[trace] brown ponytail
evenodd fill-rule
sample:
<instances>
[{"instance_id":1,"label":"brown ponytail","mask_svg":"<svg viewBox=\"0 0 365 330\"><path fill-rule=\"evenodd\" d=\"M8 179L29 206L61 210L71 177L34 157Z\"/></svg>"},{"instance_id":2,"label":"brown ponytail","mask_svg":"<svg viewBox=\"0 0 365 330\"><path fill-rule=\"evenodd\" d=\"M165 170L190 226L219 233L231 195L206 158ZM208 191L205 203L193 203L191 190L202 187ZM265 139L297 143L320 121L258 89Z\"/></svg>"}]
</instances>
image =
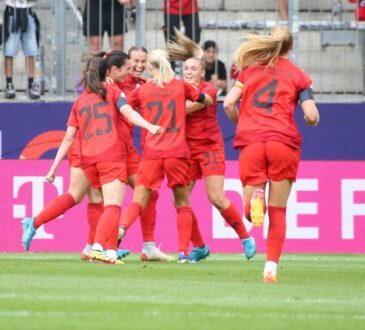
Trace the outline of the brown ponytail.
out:
<instances>
[{"instance_id":1,"label":"brown ponytail","mask_svg":"<svg viewBox=\"0 0 365 330\"><path fill-rule=\"evenodd\" d=\"M106 64L103 59L106 54L107 53L103 51L95 55L91 55L88 60L82 72L82 78L80 84L84 86L85 88L102 97L103 100L106 100L106 90L103 86L101 82L105 80L106 68Z\"/></svg>"},{"instance_id":2,"label":"brown ponytail","mask_svg":"<svg viewBox=\"0 0 365 330\"><path fill-rule=\"evenodd\" d=\"M276 26L269 35L261 36L263 35L249 34L245 37L246 41L235 51L235 60L239 69L242 69L252 64L274 66L280 56L287 54L292 47L293 39L291 32L286 26Z\"/></svg>"}]
</instances>

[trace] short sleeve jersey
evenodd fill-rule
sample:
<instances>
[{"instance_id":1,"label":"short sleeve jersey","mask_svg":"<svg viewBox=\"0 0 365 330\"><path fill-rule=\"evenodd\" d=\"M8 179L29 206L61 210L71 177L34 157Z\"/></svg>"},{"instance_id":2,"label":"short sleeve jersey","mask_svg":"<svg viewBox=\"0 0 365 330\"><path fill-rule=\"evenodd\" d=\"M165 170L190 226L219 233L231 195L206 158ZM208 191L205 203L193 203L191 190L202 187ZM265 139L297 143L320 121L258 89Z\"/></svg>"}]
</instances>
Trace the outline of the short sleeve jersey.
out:
<instances>
[{"instance_id":1,"label":"short sleeve jersey","mask_svg":"<svg viewBox=\"0 0 365 330\"><path fill-rule=\"evenodd\" d=\"M131 94L134 89L139 88L143 83L144 85L145 81L134 77L130 74L124 78L123 82L117 82L117 85L125 94L128 101L128 98ZM133 133L134 125L129 122L128 119L121 115L122 124L123 138L124 138L126 142L127 140L132 141L133 139Z\"/></svg>"},{"instance_id":2,"label":"short sleeve jersey","mask_svg":"<svg viewBox=\"0 0 365 330\"><path fill-rule=\"evenodd\" d=\"M274 67L260 66L253 65L246 68L239 75L238 80L243 86L243 94L240 107L239 116L234 143L234 147L238 148L255 142L268 141L279 141L295 148L300 148L302 140L301 136L298 131L294 116L294 111L298 103L299 93L305 89L311 87L312 82L306 73L287 59L283 58L279 59Z\"/></svg>"},{"instance_id":3,"label":"short sleeve jersey","mask_svg":"<svg viewBox=\"0 0 365 330\"><path fill-rule=\"evenodd\" d=\"M129 100L130 104L133 108L139 108L142 116L148 121L156 125L161 126L164 130L163 134L154 136L150 135L146 130L142 129L142 159L185 158L189 158L189 149L186 140L186 108L185 103L187 99L195 102L198 98L200 93L189 84L180 80L174 79L160 88L154 81L148 82L133 92Z\"/></svg>"},{"instance_id":4,"label":"short sleeve jersey","mask_svg":"<svg viewBox=\"0 0 365 330\"><path fill-rule=\"evenodd\" d=\"M114 84L112 85L104 85L107 91L107 96L105 101L98 95L89 91L84 91L77 99L72 108L67 125L77 127L80 133L81 153L84 168L99 162L106 161L117 162L126 161L126 150L122 135L120 116L116 104L121 95L121 90Z\"/></svg>"},{"instance_id":5,"label":"short sleeve jersey","mask_svg":"<svg viewBox=\"0 0 365 330\"><path fill-rule=\"evenodd\" d=\"M212 106L207 106L200 110L188 115L186 119L186 134L187 140L191 154L203 152L210 148L217 146L223 147L223 140L221 130L218 123L216 108L217 110L217 101L216 99L217 91L213 84L203 81L202 80L198 87L199 91L210 96L214 102Z\"/></svg>"},{"instance_id":6,"label":"short sleeve jersey","mask_svg":"<svg viewBox=\"0 0 365 330\"><path fill-rule=\"evenodd\" d=\"M198 2L197 0L164 0L164 12L166 15L169 11L169 13L175 15L179 15L181 11L182 16L183 15L187 15L195 13L198 13L199 9ZM181 6L180 4L181 1Z\"/></svg>"}]
</instances>

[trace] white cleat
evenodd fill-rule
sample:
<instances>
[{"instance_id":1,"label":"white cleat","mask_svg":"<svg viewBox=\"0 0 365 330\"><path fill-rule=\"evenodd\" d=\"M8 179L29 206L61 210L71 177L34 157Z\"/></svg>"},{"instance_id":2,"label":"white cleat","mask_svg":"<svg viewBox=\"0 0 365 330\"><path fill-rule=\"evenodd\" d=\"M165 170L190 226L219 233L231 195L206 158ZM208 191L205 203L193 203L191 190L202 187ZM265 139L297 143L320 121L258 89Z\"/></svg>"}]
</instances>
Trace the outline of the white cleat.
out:
<instances>
[{"instance_id":1,"label":"white cleat","mask_svg":"<svg viewBox=\"0 0 365 330\"><path fill-rule=\"evenodd\" d=\"M150 251L142 250L142 252L140 256L140 259L143 261L162 261L167 262L176 260L175 259L175 258L162 252L159 248L156 247L156 248Z\"/></svg>"}]
</instances>

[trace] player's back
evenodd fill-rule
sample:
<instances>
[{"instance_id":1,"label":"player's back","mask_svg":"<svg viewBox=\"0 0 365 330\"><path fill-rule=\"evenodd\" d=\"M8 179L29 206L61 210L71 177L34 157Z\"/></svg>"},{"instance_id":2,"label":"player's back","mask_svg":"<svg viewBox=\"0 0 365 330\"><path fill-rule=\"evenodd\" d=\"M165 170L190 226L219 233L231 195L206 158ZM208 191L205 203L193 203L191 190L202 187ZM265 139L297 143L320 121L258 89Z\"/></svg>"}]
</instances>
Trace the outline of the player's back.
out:
<instances>
[{"instance_id":1,"label":"player's back","mask_svg":"<svg viewBox=\"0 0 365 330\"><path fill-rule=\"evenodd\" d=\"M189 153L185 137L186 123L186 109L185 105L186 99L197 99L200 93L180 80L174 79L162 87L152 81L145 84L139 88L138 98L140 103L140 108L142 116L151 123L161 126L164 130L163 134L158 136L150 136L144 129L142 138L143 144L143 152L142 157L146 159L160 158L181 157L185 158L189 157Z\"/></svg>"},{"instance_id":2,"label":"player's back","mask_svg":"<svg viewBox=\"0 0 365 330\"><path fill-rule=\"evenodd\" d=\"M100 161L121 161L125 160L125 153L121 130L120 115L115 105L117 100L120 95L120 91L116 86L110 85L111 86L104 85L107 91L106 101L102 97L94 93L86 91L81 94L73 107L77 117L78 127L80 132L81 150L84 168Z\"/></svg>"},{"instance_id":3,"label":"player's back","mask_svg":"<svg viewBox=\"0 0 365 330\"><path fill-rule=\"evenodd\" d=\"M296 66L287 59L280 57L275 67L259 66L251 66L242 71L238 79L244 86L243 92L243 96L240 108L239 121L237 127L235 142L236 147L245 145L257 141L264 141L273 140L280 141L294 147L299 147L302 139L297 129L294 117L294 111L298 103L299 92L311 86L312 82L305 72Z\"/></svg>"}]
</instances>

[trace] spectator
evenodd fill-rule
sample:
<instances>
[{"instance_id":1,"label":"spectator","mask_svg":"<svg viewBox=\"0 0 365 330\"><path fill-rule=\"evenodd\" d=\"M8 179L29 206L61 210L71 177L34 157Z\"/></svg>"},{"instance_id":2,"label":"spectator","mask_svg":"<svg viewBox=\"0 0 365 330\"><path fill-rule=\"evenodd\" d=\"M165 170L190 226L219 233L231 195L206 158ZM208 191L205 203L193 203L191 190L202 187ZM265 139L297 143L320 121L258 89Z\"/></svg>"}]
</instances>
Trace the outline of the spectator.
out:
<instances>
[{"instance_id":1,"label":"spectator","mask_svg":"<svg viewBox=\"0 0 365 330\"><path fill-rule=\"evenodd\" d=\"M363 70L362 75L363 82L362 85L362 95L365 96L365 31L359 28L358 33L358 44L361 52L362 70ZM361 21L365 21L365 0L349 0L349 2L354 3L356 3L356 7L355 14L356 20Z\"/></svg>"},{"instance_id":2,"label":"spectator","mask_svg":"<svg viewBox=\"0 0 365 330\"><path fill-rule=\"evenodd\" d=\"M19 50L20 44L22 44L22 48L26 59L26 63L28 78L27 94L30 99L40 99L40 92L39 87L34 82L34 77L35 57L38 53L39 29L39 21L32 7L36 0L29 1L25 0L21 1L11 0L5 0L4 23L4 45L5 67L6 84L5 93L5 98L10 99L14 99L16 96L16 92L13 83L13 59L17 54Z\"/></svg>"},{"instance_id":3,"label":"spectator","mask_svg":"<svg viewBox=\"0 0 365 330\"><path fill-rule=\"evenodd\" d=\"M180 31L180 24L182 19L184 25L185 31L185 35L197 43L201 42L200 41L199 8L197 0L164 0L164 24L163 29L166 42L174 39L175 35L173 28L175 27Z\"/></svg>"},{"instance_id":4,"label":"spectator","mask_svg":"<svg viewBox=\"0 0 365 330\"><path fill-rule=\"evenodd\" d=\"M89 48L89 52L95 54L102 48L103 40L103 36L106 30L109 37L110 46L112 50L123 50L124 44L125 20L124 22L125 16L124 5L128 3L130 0L85 0L85 4L83 14L83 34L88 38Z\"/></svg>"},{"instance_id":5,"label":"spectator","mask_svg":"<svg viewBox=\"0 0 365 330\"><path fill-rule=\"evenodd\" d=\"M281 19L287 21L288 19L288 0L279 0L279 11Z\"/></svg>"},{"instance_id":6,"label":"spectator","mask_svg":"<svg viewBox=\"0 0 365 330\"><path fill-rule=\"evenodd\" d=\"M205 67L205 73L204 80L210 82L214 84L218 91L217 95L226 95L227 87L227 73L225 65L222 61L218 60L217 57L218 49L215 42L211 40L207 40L209 41L204 42L203 46Z\"/></svg>"}]
</instances>

